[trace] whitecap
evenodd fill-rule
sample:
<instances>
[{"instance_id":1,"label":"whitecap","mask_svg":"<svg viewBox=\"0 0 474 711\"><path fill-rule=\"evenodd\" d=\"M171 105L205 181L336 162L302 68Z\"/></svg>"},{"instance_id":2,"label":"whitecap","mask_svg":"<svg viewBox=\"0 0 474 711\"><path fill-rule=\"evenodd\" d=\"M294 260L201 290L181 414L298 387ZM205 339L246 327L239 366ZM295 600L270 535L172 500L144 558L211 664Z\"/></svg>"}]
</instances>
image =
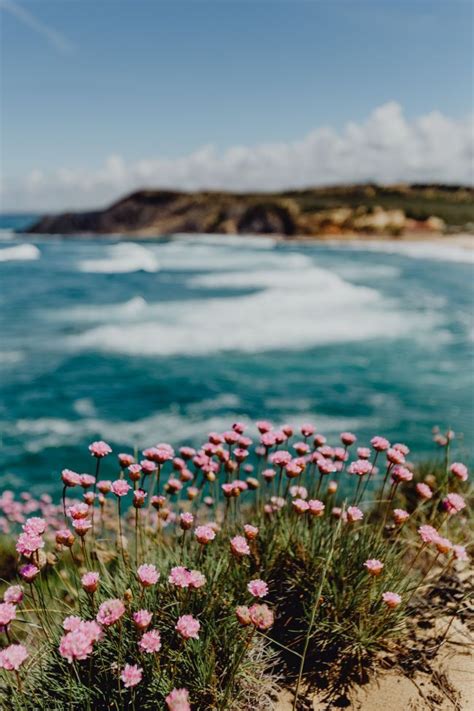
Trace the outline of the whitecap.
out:
<instances>
[{"instance_id":1,"label":"whitecap","mask_svg":"<svg viewBox=\"0 0 474 711\"><path fill-rule=\"evenodd\" d=\"M152 272L157 272L160 267L157 257L152 250L136 243L124 242L106 247L106 254L104 258L82 260L78 265L79 271L90 273L127 273L139 271Z\"/></svg>"},{"instance_id":2,"label":"whitecap","mask_svg":"<svg viewBox=\"0 0 474 711\"><path fill-rule=\"evenodd\" d=\"M0 262L19 261L28 261L40 259L41 254L40 250L35 245L26 243L0 249Z\"/></svg>"},{"instance_id":3,"label":"whitecap","mask_svg":"<svg viewBox=\"0 0 474 711\"><path fill-rule=\"evenodd\" d=\"M432 241L427 240L419 241L367 240L347 241L343 242L332 239L328 244L348 250L374 252L389 254L397 254L416 259L465 263L474 263L474 236L468 234L461 239L446 237L442 240Z\"/></svg>"}]
</instances>

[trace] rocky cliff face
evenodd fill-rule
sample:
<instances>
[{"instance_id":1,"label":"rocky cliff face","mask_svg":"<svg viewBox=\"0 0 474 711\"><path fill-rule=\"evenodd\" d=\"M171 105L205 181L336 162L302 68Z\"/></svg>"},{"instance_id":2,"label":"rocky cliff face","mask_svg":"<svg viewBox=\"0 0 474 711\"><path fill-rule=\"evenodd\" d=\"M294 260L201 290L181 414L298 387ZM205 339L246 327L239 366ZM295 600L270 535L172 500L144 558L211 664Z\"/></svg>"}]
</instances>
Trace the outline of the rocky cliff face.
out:
<instances>
[{"instance_id":1,"label":"rocky cliff face","mask_svg":"<svg viewBox=\"0 0 474 711\"><path fill-rule=\"evenodd\" d=\"M403 187L387 189L370 186L355 186L347 188L318 189L272 195L258 194L251 195L211 192L188 193L158 190L143 190L127 196L103 210L45 216L30 228L29 232L55 234L123 234L149 236L174 233L276 234L290 238L296 235L340 235L360 232L395 235L401 235L405 230L443 231L445 223L441 215L443 210L459 207L464 211L469 209L464 198L451 190L436 188L438 192L433 197L433 187L420 189ZM472 198L471 191L467 191L467 199ZM441 209L436 212L437 203ZM427 207L434 207L431 213Z\"/></svg>"}]
</instances>

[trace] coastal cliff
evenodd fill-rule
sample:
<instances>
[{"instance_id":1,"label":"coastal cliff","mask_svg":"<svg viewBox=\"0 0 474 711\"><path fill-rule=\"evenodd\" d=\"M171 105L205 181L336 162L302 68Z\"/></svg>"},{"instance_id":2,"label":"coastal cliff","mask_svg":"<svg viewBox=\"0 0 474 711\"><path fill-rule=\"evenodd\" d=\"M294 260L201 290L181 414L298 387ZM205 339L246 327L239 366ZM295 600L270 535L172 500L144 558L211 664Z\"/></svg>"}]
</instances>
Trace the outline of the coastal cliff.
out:
<instances>
[{"instance_id":1,"label":"coastal cliff","mask_svg":"<svg viewBox=\"0 0 474 711\"><path fill-rule=\"evenodd\" d=\"M471 229L474 222L474 190L459 186L413 185L379 186L373 185L326 187L272 194L249 194L218 192L183 192L168 190L143 190L132 193L102 210L83 212L70 212L42 217L26 231L33 233L52 234L116 234L125 233L144 237L163 234L180 233L276 234L291 238L297 236L341 236L359 233L398 236L408 233L439 233Z\"/></svg>"}]
</instances>

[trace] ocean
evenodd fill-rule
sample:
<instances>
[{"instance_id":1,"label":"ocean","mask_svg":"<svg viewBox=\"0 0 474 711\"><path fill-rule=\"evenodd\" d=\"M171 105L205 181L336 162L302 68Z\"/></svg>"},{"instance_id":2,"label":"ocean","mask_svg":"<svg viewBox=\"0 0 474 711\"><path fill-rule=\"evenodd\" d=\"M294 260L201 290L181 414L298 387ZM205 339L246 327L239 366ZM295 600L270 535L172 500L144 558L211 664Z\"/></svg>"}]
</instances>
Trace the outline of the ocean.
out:
<instances>
[{"instance_id":1,"label":"ocean","mask_svg":"<svg viewBox=\"0 0 474 711\"><path fill-rule=\"evenodd\" d=\"M28 220L11 216L0 221L1 343L1 487L26 487L33 492L55 491L62 467L89 472L92 464L86 447L93 439L106 439L118 453L163 442L198 444L209 431L226 429L235 420L266 418L278 424L312 422L332 441L343 428L356 432L362 445L375 433L409 444L416 459L434 456L431 427L452 428L457 432L457 456L467 458L473 443L473 255L458 246L397 243L280 243L270 238L205 236L176 236L152 242L98 238L90 239L14 237L9 230L22 227ZM115 463L107 460L103 475L114 475Z\"/></svg>"}]
</instances>

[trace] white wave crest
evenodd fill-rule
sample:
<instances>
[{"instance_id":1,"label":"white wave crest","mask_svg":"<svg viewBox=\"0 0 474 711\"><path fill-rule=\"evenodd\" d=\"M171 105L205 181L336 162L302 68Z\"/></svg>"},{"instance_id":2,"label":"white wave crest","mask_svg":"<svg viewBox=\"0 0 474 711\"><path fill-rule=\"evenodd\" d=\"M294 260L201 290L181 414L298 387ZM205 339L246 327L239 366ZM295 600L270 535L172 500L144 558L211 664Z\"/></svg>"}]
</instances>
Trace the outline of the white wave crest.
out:
<instances>
[{"instance_id":1,"label":"white wave crest","mask_svg":"<svg viewBox=\"0 0 474 711\"><path fill-rule=\"evenodd\" d=\"M28 261L40 259L41 254L40 250L34 244L19 244L17 245L0 249L0 262L19 261Z\"/></svg>"},{"instance_id":2,"label":"white wave crest","mask_svg":"<svg viewBox=\"0 0 474 711\"><path fill-rule=\"evenodd\" d=\"M70 339L70 347L141 356L168 356L177 354L200 355L222 351L256 352L308 348L312 346L354 342L378 338L392 338L429 332L437 325L436 316L433 312L406 313L395 303L387 301L377 290L349 283L331 271L316 267L298 269L248 272L214 273L195 277L190 281L193 286L206 289L251 288L258 292L235 297L202 298L189 301L172 301L161 304L150 304L140 312L140 321L136 317L120 324L105 322Z\"/></svg>"},{"instance_id":3,"label":"white wave crest","mask_svg":"<svg viewBox=\"0 0 474 711\"><path fill-rule=\"evenodd\" d=\"M83 272L94 273L127 273L139 271L152 272L157 272L160 268L158 260L156 256L152 250L141 245L134 243L125 242L109 246L107 246L105 258L83 260L79 264L79 270Z\"/></svg>"},{"instance_id":4,"label":"white wave crest","mask_svg":"<svg viewBox=\"0 0 474 711\"><path fill-rule=\"evenodd\" d=\"M474 263L474 236L466 235L464 239L451 238L447 237L440 241L412 241L360 240L349 242L330 241L328 244L339 246L348 250L376 252L386 254L398 254L416 259L465 263Z\"/></svg>"}]
</instances>

